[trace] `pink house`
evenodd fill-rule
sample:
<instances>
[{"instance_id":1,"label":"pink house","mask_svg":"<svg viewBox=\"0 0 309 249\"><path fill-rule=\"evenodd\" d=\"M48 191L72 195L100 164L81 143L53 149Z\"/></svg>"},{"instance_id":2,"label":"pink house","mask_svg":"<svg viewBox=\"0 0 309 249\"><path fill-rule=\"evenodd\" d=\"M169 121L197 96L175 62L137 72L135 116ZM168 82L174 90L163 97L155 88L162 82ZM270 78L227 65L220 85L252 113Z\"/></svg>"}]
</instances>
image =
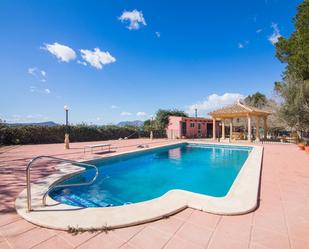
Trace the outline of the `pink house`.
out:
<instances>
[{"instance_id":1,"label":"pink house","mask_svg":"<svg viewBox=\"0 0 309 249\"><path fill-rule=\"evenodd\" d=\"M170 116L169 118L169 122L166 129L167 135L167 137L171 139L180 138L211 138L212 136L213 124L213 120L212 119L204 118L182 117L174 116Z\"/></svg>"}]
</instances>

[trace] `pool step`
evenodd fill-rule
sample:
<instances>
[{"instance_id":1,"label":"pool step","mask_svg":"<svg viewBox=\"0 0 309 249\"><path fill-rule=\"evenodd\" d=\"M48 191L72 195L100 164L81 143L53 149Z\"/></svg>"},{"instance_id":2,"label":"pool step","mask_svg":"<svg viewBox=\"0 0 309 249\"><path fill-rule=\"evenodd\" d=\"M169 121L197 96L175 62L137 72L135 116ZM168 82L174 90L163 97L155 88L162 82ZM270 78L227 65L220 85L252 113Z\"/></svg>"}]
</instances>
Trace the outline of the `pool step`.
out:
<instances>
[{"instance_id":1,"label":"pool step","mask_svg":"<svg viewBox=\"0 0 309 249\"><path fill-rule=\"evenodd\" d=\"M60 202L63 203L74 206L77 206L85 208L90 207L103 207L118 206L132 204L129 202L127 202L116 197L108 197L104 198L104 202L102 201L101 200L99 204L91 200L88 200L81 197L75 194L68 194L62 193L57 195L55 199Z\"/></svg>"},{"instance_id":2,"label":"pool step","mask_svg":"<svg viewBox=\"0 0 309 249\"><path fill-rule=\"evenodd\" d=\"M77 195L73 194L68 195L64 194L60 194L57 199L61 202L66 203L70 205L84 207L84 208L89 207L107 207L111 205L109 204L104 202L99 204L90 200L88 200L84 199Z\"/></svg>"}]
</instances>

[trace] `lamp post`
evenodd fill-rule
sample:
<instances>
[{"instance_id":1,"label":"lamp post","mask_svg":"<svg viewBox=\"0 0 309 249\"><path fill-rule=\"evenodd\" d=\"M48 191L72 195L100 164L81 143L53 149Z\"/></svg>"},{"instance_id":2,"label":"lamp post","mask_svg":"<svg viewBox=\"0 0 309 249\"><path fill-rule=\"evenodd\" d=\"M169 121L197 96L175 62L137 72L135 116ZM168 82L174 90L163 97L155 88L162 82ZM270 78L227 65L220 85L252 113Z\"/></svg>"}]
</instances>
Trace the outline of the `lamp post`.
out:
<instances>
[{"instance_id":1,"label":"lamp post","mask_svg":"<svg viewBox=\"0 0 309 249\"><path fill-rule=\"evenodd\" d=\"M151 125L150 138L152 141L153 137L153 121L154 119L152 115L151 117Z\"/></svg>"},{"instance_id":2,"label":"lamp post","mask_svg":"<svg viewBox=\"0 0 309 249\"><path fill-rule=\"evenodd\" d=\"M68 120L68 116L69 108L66 104L64 107L64 108L66 116L65 131L65 137L64 139L65 149L69 149L69 133Z\"/></svg>"}]
</instances>

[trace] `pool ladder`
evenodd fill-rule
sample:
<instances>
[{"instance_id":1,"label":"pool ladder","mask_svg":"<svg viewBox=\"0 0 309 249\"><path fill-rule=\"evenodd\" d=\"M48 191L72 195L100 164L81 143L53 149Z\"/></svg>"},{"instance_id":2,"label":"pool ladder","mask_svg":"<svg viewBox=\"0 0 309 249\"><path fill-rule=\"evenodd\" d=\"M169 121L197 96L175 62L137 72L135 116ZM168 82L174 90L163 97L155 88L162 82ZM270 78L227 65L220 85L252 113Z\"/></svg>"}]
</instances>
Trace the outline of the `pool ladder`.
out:
<instances>
[{"instance_id":1,"label":"pool ladder","mask_svg":"<svg viewBox=\"0 0 309 249\"><path fill-rule=\"evenodd\" d=\"M98 172L98 168L94 165L66 159L54 157L52 156L38 156L34 158L28 163L28 164L26 168L26 174L27 194L27 208L29 213L32 209L31 202L31 192L30 171L33 163L38 160L41 159L45 158L50 159L61 162L68 163L75 165L93 168L95 169L95 174L91 181L83 183L68 184L64 184L56 185L56 183L52 184L48 189L43 196L42 202L45 207L46 205L46 198L50 191L56 188L66 187L77 186L83 186L90 185L95 181L98 176L99 170Z\"/></svg>"}]
</instances>

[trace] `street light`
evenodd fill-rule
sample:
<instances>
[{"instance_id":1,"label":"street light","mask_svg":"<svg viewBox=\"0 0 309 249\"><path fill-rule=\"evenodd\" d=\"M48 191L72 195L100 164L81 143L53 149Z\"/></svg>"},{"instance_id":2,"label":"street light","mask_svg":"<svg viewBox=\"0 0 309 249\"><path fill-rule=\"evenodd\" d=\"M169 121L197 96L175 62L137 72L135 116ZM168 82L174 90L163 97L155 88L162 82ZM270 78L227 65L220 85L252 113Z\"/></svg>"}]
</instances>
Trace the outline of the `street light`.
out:
<instances>
[{"instance_id":1,"label":"street light","mask_svg":"<svg viewBox=\"0 0 309 249\"><path fill-rule=\"evenodd\" d=\"M65 131L65 136L64 141L65 145L65 149L69 149L69 133L68 120L68 116L69 108L66 104L64 107L64 108L66 116Z\"/></svg>"},{"instance_id":2,"label":"street light","mask_svg":"<svg viewBox=\"0 0 309 249\"><path fill-rule=\"evenodd\" d=\"M152 114L151 119L151 125L150 138L152 141L153 137L153 124L154 118Z\"/></svg>"}]
</instances>

